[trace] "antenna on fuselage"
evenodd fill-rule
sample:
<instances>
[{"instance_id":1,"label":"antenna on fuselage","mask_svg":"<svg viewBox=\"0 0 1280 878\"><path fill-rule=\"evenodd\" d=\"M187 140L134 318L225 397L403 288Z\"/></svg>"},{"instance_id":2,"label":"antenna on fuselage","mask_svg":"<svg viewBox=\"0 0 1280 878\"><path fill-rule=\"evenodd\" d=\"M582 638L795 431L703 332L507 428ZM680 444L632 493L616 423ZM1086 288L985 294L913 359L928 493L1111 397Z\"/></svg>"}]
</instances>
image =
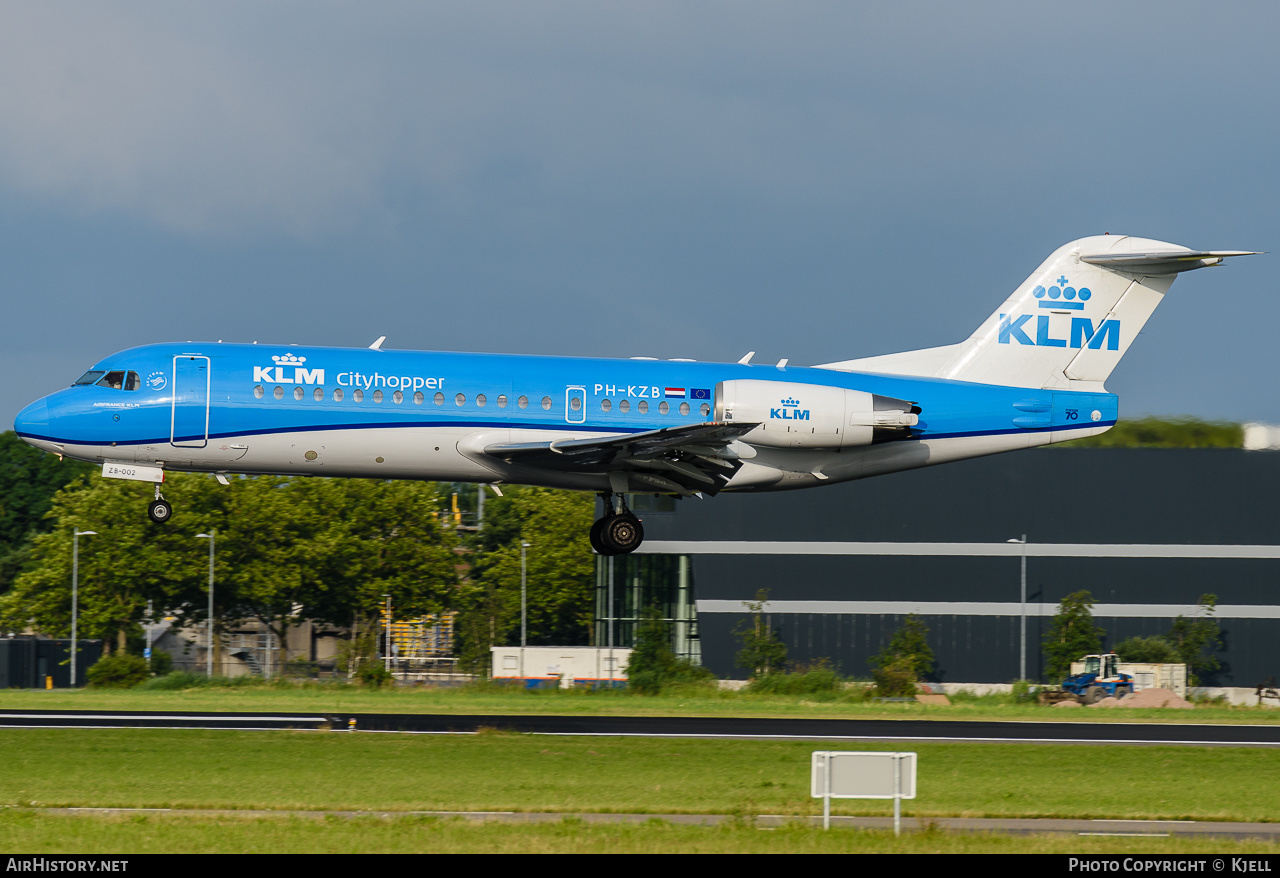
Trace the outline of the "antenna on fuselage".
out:
<instances>
[{"instance_id":1,"label":"antenna on fuselage","mask_svg":"<svg viewBox=\"0 0 1280 878\"><path fill-rule=\"evenodd\" d=\"M754 356L756 352L754 351L750 351L738 361L738 364L745 365L749 365L751 360Z\"/></svg>"},{"instance_id":2,"label":"antenna on fuselage","mask_svg":"<svg viewBox=\"0 0 1280 878\"><path fill-rule=\"evenodd\" d=\"M369 346L369 349L376 350L381 350L381 346L386 340L386 335L381 336Z\"/></svg>"}]
</instances>

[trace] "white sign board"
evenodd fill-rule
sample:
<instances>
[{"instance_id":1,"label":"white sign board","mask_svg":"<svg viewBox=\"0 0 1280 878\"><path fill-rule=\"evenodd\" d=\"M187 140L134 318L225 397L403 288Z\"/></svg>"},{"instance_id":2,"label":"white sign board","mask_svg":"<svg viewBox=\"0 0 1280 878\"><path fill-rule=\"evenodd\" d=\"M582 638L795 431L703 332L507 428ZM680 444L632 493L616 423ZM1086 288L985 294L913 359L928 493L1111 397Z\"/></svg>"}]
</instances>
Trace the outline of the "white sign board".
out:
<instances>
[{"instance_id":1,"label":"white sign board","mask_svg":"<svg viewBox=\"0 0 1280 878\"><path fill-rule=\"evenodd\" d=\"M912 752L850 752L818 751L811 754L811 796L818 799L827 796L834 798L899 798L914 799L916 795L916 754ZM896 785L894 772L900 768L900 774Z\"/></svg>"}]
</instances>

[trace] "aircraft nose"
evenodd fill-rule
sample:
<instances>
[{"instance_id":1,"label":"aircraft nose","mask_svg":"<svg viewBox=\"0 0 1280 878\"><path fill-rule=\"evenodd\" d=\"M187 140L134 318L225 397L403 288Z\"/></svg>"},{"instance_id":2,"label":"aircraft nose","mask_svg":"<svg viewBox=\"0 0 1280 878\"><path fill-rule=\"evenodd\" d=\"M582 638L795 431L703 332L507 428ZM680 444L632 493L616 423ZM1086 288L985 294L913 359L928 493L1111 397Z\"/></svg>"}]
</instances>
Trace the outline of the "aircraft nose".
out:
<instances>
[{"instance_id":1,"label":"aircraft nose","mask_svg":"<svg viewBox=\"0 0 1280 878\"><path fill-rule=\"evenodd\" d=\"M43 398L22 409L15 418L14 429L17 434L25 438L44 436L48 435L49 418L47 401Z\"/></svg>"}]
</instances>

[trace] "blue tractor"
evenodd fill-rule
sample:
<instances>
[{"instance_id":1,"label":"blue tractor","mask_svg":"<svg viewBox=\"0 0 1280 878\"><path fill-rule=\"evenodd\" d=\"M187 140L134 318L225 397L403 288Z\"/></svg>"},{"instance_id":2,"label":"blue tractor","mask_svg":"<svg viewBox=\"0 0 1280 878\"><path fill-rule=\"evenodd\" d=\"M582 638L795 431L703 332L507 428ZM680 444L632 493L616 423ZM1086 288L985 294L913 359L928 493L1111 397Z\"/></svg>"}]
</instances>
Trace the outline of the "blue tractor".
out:
<instances>
[{"instance_id":1,"label":"blue tractor","mask_svg":"<svg viewBox=\"0 0 1280 878\"><path fill-rule=\"evenodd\" d=\"M1062 690L1072 695L1079 701L1087 705L1095 703L1110 695L1119 698L1134 692L1134 679L1130 674L1120 672L1118 668L1119 658L1115 653L1098 655L1088 655L1083 658L1084 672L1067 677L1062 684Z\"/></svg>"}]
</instances>

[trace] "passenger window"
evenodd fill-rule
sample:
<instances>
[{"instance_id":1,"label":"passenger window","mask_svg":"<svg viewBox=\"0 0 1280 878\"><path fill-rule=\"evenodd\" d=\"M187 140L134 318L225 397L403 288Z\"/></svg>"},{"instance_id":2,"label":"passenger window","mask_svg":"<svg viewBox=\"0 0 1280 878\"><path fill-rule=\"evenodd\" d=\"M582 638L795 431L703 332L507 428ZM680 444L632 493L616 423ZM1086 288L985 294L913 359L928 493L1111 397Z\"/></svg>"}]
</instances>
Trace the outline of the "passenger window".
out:
<instances>
[{"instance_id":1,"label":"passenger window","mask_svg":"<svg viewBox=\"0 0 1280 878\"><path fill-rule=\"evenodd\" d=\"M443 392L437 392L434 396L433 400L435 405L440 406L444 404L445 398Z\"/></svg>"},{"instance_id":2,"label":"passenger window","mask_svg":"<svg viewBox=\"0 0 1280 878\"><path fill-rule=\"evenodd\" d=\"M659 405L659 413L664 415L669 413L670 407L668 402L662 401Z\"/></svg>"},{"instance_id":3,"label":"passenger window","mask_svg":"<svg viewBox=\"0 0 1280 878\"><path fill-rule=\"evenodd\" d=\"M637 405L638 412L641 414L647 414L649 407L647 400L640 400Z\"/></svg>"},{"instance_id":4,"label":"passenger window","mask_svg":"<svg viewBox=\"0 0 1280 878\"><path fill-rule=\"evenodd\" d=\"M359 389L355 389L353 392L353 401L358 403L363 401L364 395L363 390Z\"/></svg>"},{"instance_id":5,"label":"passenger window","mask_svg":"<svg viewBox=\"0 0 1280 878\"><path fill-rule=\"evenodd\" d=\"M517 404L520 409L524 409L528 407L529 401L527 397L523 395L519 397Z\"/></svg>"},{"instance_id":6,"label":"passenger window","mask_svg":"<svg viewBox=\"0 0 1280 878\"><path fill-rule=\"evenodd\" d=\"M625 413L629 412L630 408L630 402L626 399L622 399L619 403L619 409L621 413Z\"/></svg>"},{"instance_id":7,"label":"passenger window","mask_svg":"<svg viewBox=\"0 0 1280 878\"><path fill-rule=\"evenodd\" d=\"M686 402L682 402L679 407L679 411L681 415L687 416L690 412L690 405Z\"/></svg>"},{"instance_id":8,"label":"passenger window","mask_svg":"<svg viewBox=\"0 0 1280 878\"><path fill-rule=\"evenodd\" d=\"M610 399L606 398L601 401L601 407L603 412L608 412L612 409L612 404ZM573 402L577 402L576 398ZM574 406L576 411L577 406Z\"/></svg>"},{"instance_id":9,"label":"passenger window","mask_svg":"<svg viewBox=\"0 0 1280 878\"><path fill-rule=\"evenodd\" d=\"M550 397L543 397L541 404L543 409L549 411L552 407L552 401Z\"/></svg>"},{"instance_id":10,"label":"passenger window","mask_svg":"<svg viewBox=\"0 0 1280 878\"><path fill-rule=\"evenodd\" d=\"M344 398L344 390L341 388L335 388L333 393L333 397L334 401L342 401Z\"/></svg>"},{"instance_id":11,"label":"passenger window","mask_svg":"<svg viewBox=\"0 0 1280 878\"><path fill-rule=\"evenodd\" d=\"M265 394L264 388L260 385L254 387L253 393L256 399L262 399Z\"/></svg>"},{"instance_id":12,"label":"passenger window","mask_svg":"<svg viewBox=\"0 0 1280 878\"><path fill-rule=\"evenodd\" d=\"M299 400L303 399L304 392L301 386L295 388L293 395L295 400Z\"/></svg>"},{"instance_id":13,"label":"passenger window","mask_svg":"<svg viewBox=\"0 0 1280 878\"><path fill-rule=\"evenodd\" d=\"M273 391L273 395L275 399L279 400L283 399L284 395L284 389L280 386L276 386Z\"/></svg>"},{"instance_id":14,"label":"passenger window","mask_svg":"<svg viewBox=\"0 0 1280 878\"><path fill-rule=\"evenodd\" d=\"M372 398L374 403L380 403L383 398L383 392L380 390L375 390Z\"/></svg>"},{"instance_id":15,"label":"passenger window","mask_svg":"<svg viewBox=\"0 0 1280 878\"><path fill-rule=\"evenodd\" d=\"M423 393L420 391L415 392L413 400L416 405L420 405L424 403L425 398Z\"/></svg>"},{"instance_id":16,"label":"passenger window","mask_svg":"<svg viewBox=\"0 0 1280 878\"><path fill-rule=\"evenodd\" d=\"M322 401L325 395L323 389L318 387L313 390L313 396L314 400L318 401Z\"/></svg>"},{"instance_id":17,"label":"passenger window","mask_svg":"<svg viewBox=\"0 0 1280 878\"><path fill-rule=\"evenodd\" d=\"M125 371L112 371L108 373L97 382L97 386L108 387L115 389L123 389L125 378Z\"/></svg>"},{"instance_id":18,"label":"passenger window","mask_svg":"<svg viewBox=\"0 0 1280 878\"><path fill-rule=\"evenodd\" d=\"M504 408L507 406L508 400L505 395L499 395L497 398L497 406L500 408Z\"/></svg>"},{"instance_id":19,"label":"passenger window","mask_svg":"<svg viewBox=\"0 0 1280 878\"><path fill-rule=\"evenodd\" d=\"M403 394L400 390L396 390L392 396L393 403L398 405L402 403L403 399Z\"/></svg>"},{"instance_id":20,"label":"passenger window","mask_svg":"<svg viewBox=\"0 0 1280 878\"><path fill-rule=\"evenodd\" d=\"M703 403L700 408L701 415L705 417L710 415L710 405L706 403Z\"/></svg>"},{"instance_id":21,"label":"passenger window","mask_svg":"<svg viewBox=\"0 0 1280 878\"><path fill-rule=\"evenodd\" d=\"M483 394L478 394L476 398L476 405L481 408L485 407L487 402L486 396Z\"/></svg>"},{"instance_id":22,"label":"passenger window","mask_svg":"<svg viewBox=\"0 0 1280 878\"><path fill-rule=\"evenodd\" d=\"M456 405L460 407L465 405L466 399L465 394L459 392L455 397L455 401Z\"/></svg>"}]
</instances>

